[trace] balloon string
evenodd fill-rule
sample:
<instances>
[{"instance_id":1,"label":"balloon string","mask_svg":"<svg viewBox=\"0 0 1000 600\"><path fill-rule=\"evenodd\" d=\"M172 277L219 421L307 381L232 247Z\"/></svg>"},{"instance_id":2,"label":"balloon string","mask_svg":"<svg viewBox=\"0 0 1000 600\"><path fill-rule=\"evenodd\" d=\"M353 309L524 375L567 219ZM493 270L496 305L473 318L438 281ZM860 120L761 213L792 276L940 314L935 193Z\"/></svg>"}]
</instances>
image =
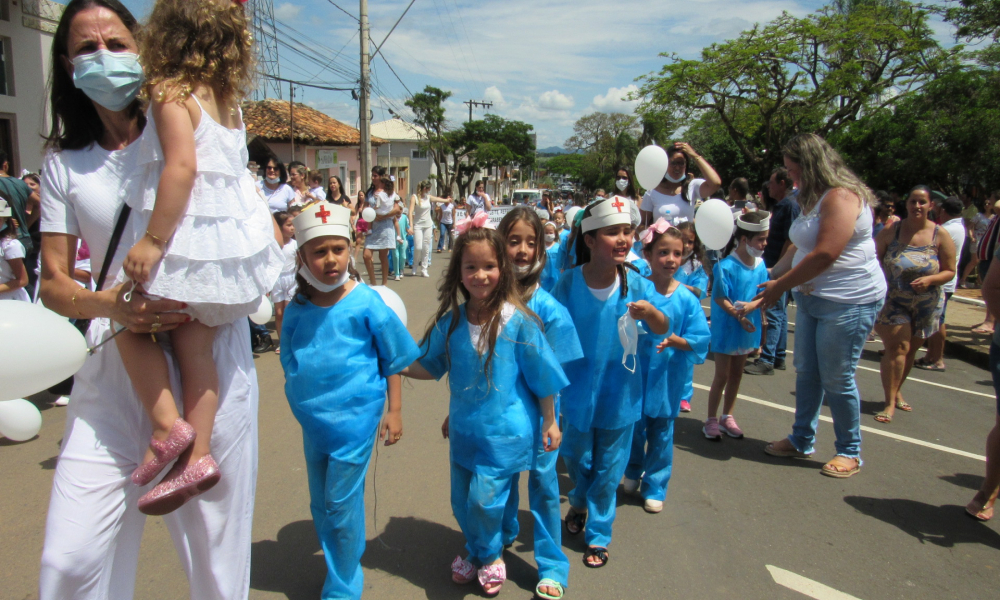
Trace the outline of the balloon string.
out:
<instances>
[{"instance_id":1,"label":"balloon string","mask_svg":"<svg viewBox=\"0 0 1000 600\"><path fill-rule=\"evenodd\" d=\"M105 340L99 343L94 346L87 349L88 355L93 355L97 349L111 341L116 337L123 332L128 329L124 327L120 329Z\"/></svg>"}]
</instances>

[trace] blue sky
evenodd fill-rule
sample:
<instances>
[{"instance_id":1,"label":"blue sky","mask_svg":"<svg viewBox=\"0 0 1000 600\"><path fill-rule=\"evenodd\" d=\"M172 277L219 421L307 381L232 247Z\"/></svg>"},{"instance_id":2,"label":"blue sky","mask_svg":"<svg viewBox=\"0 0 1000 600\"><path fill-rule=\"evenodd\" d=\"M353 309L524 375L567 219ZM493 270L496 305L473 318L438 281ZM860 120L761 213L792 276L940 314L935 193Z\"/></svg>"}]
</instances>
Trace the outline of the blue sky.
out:
<instances>
[{"instance_id":1,"label":"blue sky","mask_svg":"<svg viewBox=\"0 0 1000 600\"><path fill-rule=\"evenodd\" d=\"M492 113L534 124L539 147L562 146L577 119L594 111L631 112L635 105L621 98L635 87L635 78L658 69L665 63L659 52L673 52L694 59L705 45L733 37L756 22L765 22L785 11L802 16L824 5L821 0L417 0L381 49L386 58L378 57L372 62L374 122L390 118L389 110L408 116L403 104L409 92L417 93L429 84L452 92L446 117L455 126L469 117L465 100L492 101ZM272 0L280 40L299 45L297 50L322 56L322 61L311 61L283 45L278 47L281 77L338 87L356 87L359 49L356 0ZM297 88L295 98L352 125L357 125L358 108L350 93ZM369 0L373 44L381 42L410 0ZM140 19L144 20L154 0L122 0ZM935 26L943 43L951 43L949 26L939 23ZM481 119L484 109L476 108L473 116ZM283 84L283 98L288 99L287 84Z\"/></svg>"}]
</instances>

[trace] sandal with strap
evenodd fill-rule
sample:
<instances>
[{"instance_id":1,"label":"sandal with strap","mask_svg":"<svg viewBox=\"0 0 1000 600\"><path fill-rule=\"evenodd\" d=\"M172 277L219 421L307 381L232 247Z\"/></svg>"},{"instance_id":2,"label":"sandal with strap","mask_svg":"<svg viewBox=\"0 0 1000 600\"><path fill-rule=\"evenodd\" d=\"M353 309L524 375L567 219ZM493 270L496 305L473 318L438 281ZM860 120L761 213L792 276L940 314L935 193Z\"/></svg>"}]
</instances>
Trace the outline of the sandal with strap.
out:
<instances>
[{"instance_id":1,"label":"sandal with strap","mask_svg":"<svg viewBox=\"0 0 1000 600\"><path fill-rule=\"evenodd\" d=\"M837 455L830 461L823 465L820 472L824 475L835 478L848 478L860 472L861 464L860 459L852 458L840 455ZM853 468L847 468L842 470L833 462L839 458L842 458L848 460L854 460L855 464Z\"/></svg>"},{"instance_id":2,"label":"sandal with strap","mask_svg":"<svg viewBox=\"0 0 1000 600\"><path fill-rule=\"evenodd\" d=\"M464 585L470 583L476 579L476 567L469 561L457 555L451 565L452 579L456 584Z\"/></svg>"},{"instance_id":3,"label":"sandal with strap","mask_svg":"<svg viewBox=\"0 0 1000 600\"><path fill-rule=\"evenodd\" d=\"M587 518L587 512L578 512L575 508L571 507L565 519L565 524L567 532L571 535L578 535L584 530Z\"/></svg>"},{"instance_id":4,"label":"sandal with strap","mask_svg":"<svg viewBox=\"0 0 1000 600\"><path fill-rule=\"evenodd\" d=\"M908 404L905 400L897 400L895 404L896 409L901 410L905 412L910 412L913 410L912 406Z\"/></svg>"},{"instance_id":5,"label":"sandal with strap","mask_svg":"<svg viewBox=\"0 0 1000 600\"><path fill-rule=\"evenodd\" d=\"M981 503L976 501L976 498L980 497L980 493L977 492L976 496L965 506L965 512L971 517L979 521L984 522L988 521L993 517L994 509L992 505L987 508L986 503Z\"/></svg>"},{"instance_id":6,"label":"sandal with strap","mask_svg":"<svg viewBox=\"0 0 1000 600\"><path fill-rule=\"evenodd\" d=\"M881 423L888 424L892 422L892 417L887 411L883 410L884 411L877 412L874 416L875 420Z\"/></svg>"},{"instance_id":7,"label":"sandal with strap","mask_svg":"<svg viewBox=\"0 0 1000 600\"><path fill-rule=\"evenodd\" d=\"M558 582L549 578L545 578L540 580L536 586L535 591L536 596L545 600L561 600L565 591L563 586ZM558 595L546 594L540 590L544 587L554 588L558 590Z\"/></svg>"},{"instance_id":8,"label":"sandal with strap","mask_svg":"<svg viewBox=\"0 0 1000 600\"><path fill-rule=\"evenodd\" d=\"M506 580L506 566L504 562L491 565L485 566L479 568L477 574L478 580L483 591L488 597L497 596ZM489 584L495 584L495 587L488 589L485 587Z\"/></svg>"},{"instance_id":9,"label":"sandal with strap","mask_svg":"<svg viewBox=\"0 0 1000 600\"><path fill-rule=\"evenodd\" d=\"M593 546L595 547L588 546L584 554L583 561L584 565L590 568L600 568L606 565L609 560L609 553L606 547ZM587 559L592 556L596 556L601 562L597 563L590 563Z\"/></svg>"}]
</instances>

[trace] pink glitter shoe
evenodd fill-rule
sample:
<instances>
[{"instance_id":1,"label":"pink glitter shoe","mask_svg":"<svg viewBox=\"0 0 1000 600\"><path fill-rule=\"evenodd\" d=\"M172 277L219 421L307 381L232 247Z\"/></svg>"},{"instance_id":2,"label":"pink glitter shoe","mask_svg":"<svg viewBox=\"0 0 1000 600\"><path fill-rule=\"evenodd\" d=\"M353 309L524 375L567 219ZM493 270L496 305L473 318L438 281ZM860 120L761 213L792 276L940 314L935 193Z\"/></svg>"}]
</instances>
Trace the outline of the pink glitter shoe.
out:
<instances>
[{"instance_id":1,"label":"pink glitter shoe","mask_svg":"<svg viewBox=\"0 0 1000 600\"><path fill-rule=\"evenodd\" d=\"M199 460L183 468L177 463L161 481L150 491L139 499L138 504L139 511L148 515L165 515L177 509L190 499L212 488L221 478L218 466L211 455L206 455Z\"/></svg>"},{"instance_id":2,"label":"pink glitter shoe","mask_svg":"<svg viewBox=\"0 0 1000 600\"><path fill-rule=\"evenodd\" d=\"M160 441L151 438L150 445L153 451L154 458L149 462L139 466L131 475L131 479L134 484L142 486L151 482L170 462L174 460L193 443L196 434L192 426L179 417L172 426L167 439Z\"/></svg>"}]
</instances>

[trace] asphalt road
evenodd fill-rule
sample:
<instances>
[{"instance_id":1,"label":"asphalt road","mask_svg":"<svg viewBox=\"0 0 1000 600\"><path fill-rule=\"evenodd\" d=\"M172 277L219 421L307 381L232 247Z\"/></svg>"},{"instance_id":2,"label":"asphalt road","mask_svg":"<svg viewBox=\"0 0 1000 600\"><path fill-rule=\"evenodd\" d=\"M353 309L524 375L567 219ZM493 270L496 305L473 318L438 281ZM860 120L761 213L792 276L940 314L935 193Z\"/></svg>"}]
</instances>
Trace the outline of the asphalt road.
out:
<instances>
[{"instance_id":1,"label":"asphalt road","mask_svg":"<svg viewBox=\"0 0 1000 600\"><path fill-rule=\"evenodd\" d=\"M917 372L903 390L914 412L898 413L892 425L880 425L870 417L882 404L875 343L868 345L857 377L863 396L863 472L846 481L822 477L818 468L834 454L831 424L821 422L817 460L782 460L763 454L764 444L789 434L792 420L794 368L770 377L745 376L735 412L747 438L708 442L700 433L708 389L695 389L694 412L677 419L675 470L662 514L646 515L638 501L621 493L610 563L598 571L582 567L583 539L565 536L563 542L572 564L567 598L788 598L931 599L993 597L1000 583L1000 522L974 523L962 510L982 480L985 436L994 422L995 402L988 372L951 358L946 373ZM449 402L444 382L404 383L404 438L397 447L379 448L367 481L368 549L364 558L366 599L455 598L482 596L476 588L451 584L448 566L464 543L449 506L448 447L439 430ZM279 358L270 352L256 358L260 384L260 463L254 530L250 599L317 599L326 572L310 518L299 428L285 403ZM41 394L33 398L43 411L44 425L39 437L26 443L0 442L0 598L36 598L38 565L49 492L64 422L64 410L50 405L51 398ZM187 599L187 585L161 519L149 518L140 555L136 599ZM502 598L531 598L536 581L531 544L531 521L522 477L521 535L506 557L509 575ZM418 338L436 304L435 283L449 256L435 254L431 279L411 278L389 283L406 301L411 332ZM709 386L714 366L711 360L695 370L696 385ZM571 485L563 475L563 493ZM792 589L813 590L806 596Z\"/></svg>"}]
</instances>

